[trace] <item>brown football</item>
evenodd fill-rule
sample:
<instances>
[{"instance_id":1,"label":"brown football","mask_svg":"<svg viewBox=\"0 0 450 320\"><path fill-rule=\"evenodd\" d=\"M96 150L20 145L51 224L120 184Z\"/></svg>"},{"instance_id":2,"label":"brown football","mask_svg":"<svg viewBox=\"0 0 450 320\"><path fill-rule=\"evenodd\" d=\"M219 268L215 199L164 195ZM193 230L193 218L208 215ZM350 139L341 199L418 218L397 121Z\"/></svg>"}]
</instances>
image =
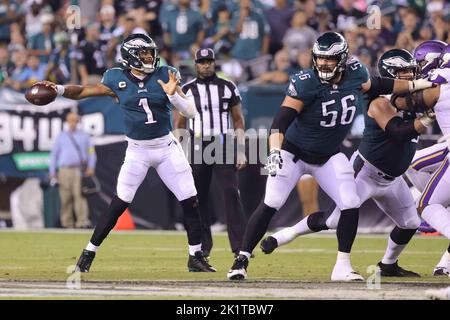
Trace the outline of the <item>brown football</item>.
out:
<instances>
[{"instance_id":1,"label":"brown football","mask_svg":"<svg viewBox=\"0 0 450 320\"><path fill-rule=\"evenodd\" d=\"M37 105L45 105L55 100L57 93L56 89L50 85L42 82L37 82L28 89L25 94L26 99L31 103Z\"/></svg>"}]
</instances>

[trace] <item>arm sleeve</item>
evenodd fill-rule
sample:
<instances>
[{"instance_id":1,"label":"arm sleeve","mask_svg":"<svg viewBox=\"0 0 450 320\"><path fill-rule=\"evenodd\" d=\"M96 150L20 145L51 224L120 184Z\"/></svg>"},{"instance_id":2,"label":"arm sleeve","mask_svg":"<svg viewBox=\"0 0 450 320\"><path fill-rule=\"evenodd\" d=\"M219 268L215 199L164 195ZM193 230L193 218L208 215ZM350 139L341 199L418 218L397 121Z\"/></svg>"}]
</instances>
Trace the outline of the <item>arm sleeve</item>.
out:
<instances>
[{"instance_id":1,"label":"arm sleeve","mask_svg":"<svg viewBox=\"0 0 450 320\"><path fill-rule=\"evenodd\" d=\"M375 76L371 76L370 78L371 82L371 86L368 92L366 93L368 94L370 99L374 99L379 96L382 95L387 95L392 94L394 86L394 79L385 77Z\"/></svg>"},{"instance_id":2,"label":"arm sleeve","mask_svg":"<svg viewBox=\"0 0 450 320\"><path fill-rule=\"evenodd\" d=\"M415 130L414 125L414 120L410 121L405 121L397 116L390 119L385 128L385 132L391 137L397 141L401 142L411 140L421 135Z\"/></svg>"},{"instance_id":3,"label":"arm sleeve","mask_svg":"<svg viewBox=\"0 0 450 320\"><path fill-rule=\"evenodd\" d=\"M274 119L271 127L271 131L276 130L277 130L281 133L284 134L297 115L298 113L295 109L288 107L282 106L278 112Z\"/></svg>"}]
</instances>

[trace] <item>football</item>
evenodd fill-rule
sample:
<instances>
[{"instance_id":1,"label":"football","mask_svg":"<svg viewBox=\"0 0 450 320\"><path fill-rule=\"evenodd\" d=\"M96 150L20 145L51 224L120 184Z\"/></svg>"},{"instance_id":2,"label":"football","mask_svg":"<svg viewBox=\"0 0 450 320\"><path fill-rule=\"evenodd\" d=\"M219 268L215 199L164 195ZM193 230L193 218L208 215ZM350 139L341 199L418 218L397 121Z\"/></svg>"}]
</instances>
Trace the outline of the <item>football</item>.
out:
<instances>
[{"instance_id":1,"label":"football","mask_svg":"<svg viewBox=\"0 0 450 320\"><path fill-rule=\"evenodd\" d=\"M57 93L56 89L50 85L43 82L37 82L28 89L25 94L26 99L31 103L37 105L45 105L55 100Z\"/></svg>"}]
</instances>

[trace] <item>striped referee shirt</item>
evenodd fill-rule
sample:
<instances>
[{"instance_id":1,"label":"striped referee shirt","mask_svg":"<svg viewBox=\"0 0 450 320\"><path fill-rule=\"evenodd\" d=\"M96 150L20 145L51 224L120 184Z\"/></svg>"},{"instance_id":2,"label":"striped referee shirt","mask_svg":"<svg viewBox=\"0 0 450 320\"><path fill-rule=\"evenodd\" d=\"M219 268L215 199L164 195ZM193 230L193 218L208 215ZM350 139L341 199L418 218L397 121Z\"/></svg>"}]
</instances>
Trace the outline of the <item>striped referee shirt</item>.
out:
<instances>
[{"instance_id":1,"label":"striped referee shirt","mask_svg":"<svg viewBox=\"0 0 450 320\"><path fill-rule=\"evenodd\" d=\"M186 96L192 99L195 103L198 113L194 118L189 120L189 128L193 131L195 136L209 136L222 134L226 134L230 127L229 116L230 108L239 104L241 101L240 93L236 85L232 82L215 75L208 79L196 78L182 86L182 90Z\"/></svg>"}]
</instances>

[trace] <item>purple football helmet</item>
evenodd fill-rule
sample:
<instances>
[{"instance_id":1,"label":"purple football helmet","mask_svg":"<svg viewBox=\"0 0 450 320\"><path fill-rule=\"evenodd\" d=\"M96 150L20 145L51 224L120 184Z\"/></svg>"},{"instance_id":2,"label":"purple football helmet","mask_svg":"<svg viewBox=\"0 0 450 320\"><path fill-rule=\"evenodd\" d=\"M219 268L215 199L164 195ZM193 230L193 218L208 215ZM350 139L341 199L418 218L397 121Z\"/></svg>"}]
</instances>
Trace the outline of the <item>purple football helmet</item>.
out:
<instances>
[{"instance_id":1,"label":"purple football helmet","mask_svg":"<svg viewBox=\"0 0 450 320\"><path fill-rule=\"evenodd\" d=\"M441 61L440 68L450 68L450 47L448 44L444 49L441 55Z\"/></svg>"},{"instance_id":2,"label":"purple football helmet","mask_svg":"<svg viewBox=\"0 0 450 320\"><path fill-rule=\"evenodd\" d=\"M413 55L419 65L422 76L426 77L431 70L439 68L441 63L441 55L443 51L447 46L445 42L437 40L429 40L420 44L414 51Z\"/></svg>"}]
</instances>

